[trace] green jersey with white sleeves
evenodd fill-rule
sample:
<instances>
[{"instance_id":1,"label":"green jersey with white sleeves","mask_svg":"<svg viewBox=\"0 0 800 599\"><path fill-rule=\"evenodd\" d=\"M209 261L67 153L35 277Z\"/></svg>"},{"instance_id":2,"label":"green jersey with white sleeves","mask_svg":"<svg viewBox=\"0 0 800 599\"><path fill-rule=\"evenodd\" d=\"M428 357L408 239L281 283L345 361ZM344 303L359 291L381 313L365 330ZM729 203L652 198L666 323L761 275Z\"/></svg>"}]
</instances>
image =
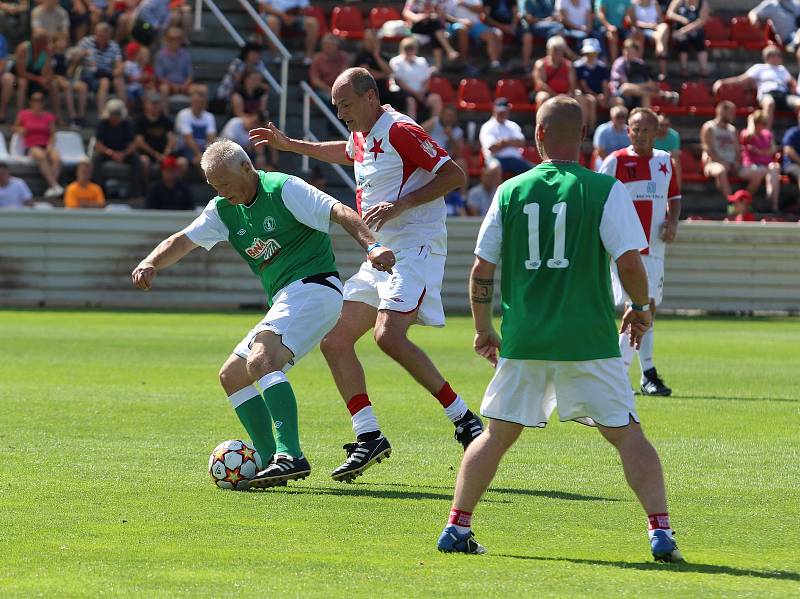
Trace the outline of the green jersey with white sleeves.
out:
<instances>
[{"instance_id":1,"label":"green jersey with white sleeves","mask_svg":"<svg viewBox=\"0 0 800 599\"><path fill-rule=\"evenodd\" d=\"M193 242L209 250L219 241L228 241L262 283L271 307L274 296L289 283L314 275L337 271L329 230L331 209L338 201L299 178L282 173L258 171L259 183L255 200L249 205L231 203L219 196L212 199L198 218L182 231Z\"/></svg>"},{"instance_id":2,"label":"green jersey with white sleeves","mask_svg":"<svg viewBox=\"0 0 800 599\"><path fill-rule=\"evenodd\" d=\"M546 162L503 183L498 190L481 228L475 253L484 260L501 265L502 335L502 358L559 361L586 361L620 356L610 280L609 256L615 260L627 251L641 249L648 246L629 194L624 185L612 177L592 172L575 163Z\"/></svg>"}]
</instances>

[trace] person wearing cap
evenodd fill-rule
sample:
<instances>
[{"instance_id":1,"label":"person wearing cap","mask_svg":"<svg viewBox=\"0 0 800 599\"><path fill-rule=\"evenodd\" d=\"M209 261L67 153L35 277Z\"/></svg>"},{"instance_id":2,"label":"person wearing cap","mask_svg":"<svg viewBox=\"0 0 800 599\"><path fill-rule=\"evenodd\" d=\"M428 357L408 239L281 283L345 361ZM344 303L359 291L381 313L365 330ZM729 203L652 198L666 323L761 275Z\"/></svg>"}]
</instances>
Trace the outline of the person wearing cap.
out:
<instances>
[{"instance_id":1,"label":"person wearing cap","mask_svg":"<svg viewBox=\"0 0 800 599\"><path fill-rule=\"evenodd\" d=\"M728 203L728 215L725 220L735 222L752 222L756 221L756 216L752 208L752 194L746 190L740 189L727 197Z\"/></svg>"},{"instance_id":2,"label":"person wearing cap","mask_svg":"<svg viewBox=\"0 0 800 599\"><path fill-rule=\"evenodd\" d=\"M525 137L519 125L508 118L509 112L509 103L507 98L496 98L494 105L493 116L481 126L479 133L479 139L484 157L485 167L496 175L496 184L506 175L516 175L529 170L534 165L523 158L523 149L526 143Z\"/></svg>"},{"instance_id":3,"label":"person wearing cap","mask_svg":"<svg viewBox=\"0 0 800 599\"><path fill-rule=\"evenodd\" d=\"M138 43L139 42L131 41L125 47L125 53L126 59L123 66L123 73L125 80L129 106L133 107L141 102L146 89L152 87L154 83L154 70L150 62L150 52L149 48Z\"/></svg>"},{"instance_id":4,"label":"person wearing cap","mask_svg":"<svg viewBox=\"0 0 800 599\"><path fill-rule=\"evenodd\" d=\"M106 205L103 189L97 184L92 181L92 164L88 159L80 161L76 168L76 180L68 185L64 194L64 207L68 209L87 208L102 208Z\"/></svg>"},{"instance_id":5,"label":"person wearing cap","mask_svg":"<svg viewBox=\"0 0 800 599\"><path fill-rule=\"evenodd\" d=\"M155 182L149 189L146 195L145 208L149 209L172 210L193 210L195 206L192 197L191 191L187 184L183 182L181 168L176 157L167 155L160 164L161 180Z\"/></svg>"},{"instance_id":6,"label":"person wearing cap","mask_svg":"<svg viewBox=\"0 0 800 599\"><path fill-rule=\"evenodd\" d=\"M105 183L104 165L109 161L117 164L129 166L130 187L133 197L140 196L140 181L139 168L140 162L136 154L136 146L133 125L127 117L127 110L125 104L122 100L115 98L108 101L103 111L95 133L96 142L92 161L94 173L99 184L103 187Z\"/></svg>"},{"instance_id":7,"label":"person wearing cap","mask_svg":"<svg viewBox=\"0 0 800 599\"><path fill-rule=\"evenodd\" d=\"M600 42L594 38L588 38L583 41L580 49L581 57L573 63L576 75L577 86L583 96L594 99L587 102L593 102L596 113L597 108L605 110L622 103L621 98L612 95L609 88L610 70L607 64L599 59L601 48ZM593 132L590 126L587 131Z\"/></svg>"},{"instance_id":8,"label":"person wearing cap","mask_svg":"<svg viewBox=\"0 0 800 599\"><path fill-rule=\"evenodd\" d=\"M162 98L158 92L151 90L145 95L143 114L138 117L134 124L135 144L139 154L143 183L143 189L147 189L152 167L159 164L176 150L177 142L174 132L174 124L171 118L164 114L162 106ZM188 161L182 157L178 159L178 166L185 172L188 167Z\"/></svg>"}]
</instances>

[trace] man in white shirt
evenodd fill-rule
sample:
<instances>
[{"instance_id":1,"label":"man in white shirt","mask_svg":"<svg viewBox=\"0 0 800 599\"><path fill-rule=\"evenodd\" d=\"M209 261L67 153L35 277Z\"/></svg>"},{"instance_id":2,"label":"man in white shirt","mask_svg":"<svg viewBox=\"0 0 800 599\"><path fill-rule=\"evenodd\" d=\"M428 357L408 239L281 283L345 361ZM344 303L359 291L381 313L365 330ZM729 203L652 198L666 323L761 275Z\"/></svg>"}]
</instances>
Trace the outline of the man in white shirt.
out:
<instances>
[{"instance_id":1,"label":"man in white shirt","mask_svg":"<svg viewBox=\"0 0 800 599\"><path fill-rule=\"evenodd\" d=\"M462 57L468 57L470 39L474 42L483 41L486 45L487 54L490 60L490 70L496 72L501 70L500 58L502 51L502 45L503 37L500 29L486 25L481 18L484 12L484 6L482 0L450 0L446 9L446 18L450 23L448 29L451 36L458 38L459 52Z\"/></svg>"},{"instance_id":2,"label":"man in white shirt","mask_svg":"<svg viewBox=\"0 0 800 599\"><path fill-rule=\"evenodd\" d=\"M213 115L206 110L208 92L205 85L193 85L190 94L190 106L179 111L176 117L175 129L179 142L179 153L193 164L199 168L201 158L204 150L217 136L216 122Z\"/></svg>"},{"instance_id":3,"label":"man in white shirt","mask_svg":"<svg viewBox=\"0 0 800 599\"><path fill-rule=\"evenodd\" d=\"M534 165L522 157L522 149L525 145L525 138L520 126L515 122L508 119L509 111L509 104L507 98L496 98L494 105L493 116L480 128L479 139L483 154L486 168L500 178L506 175L515 175L524 173Z\"/></svg>"},{"instance_id":4,"label":"man in white shirt","mask_svg":"<svg viewBox=\"0 0 800 599\"><path fill-rule=\"evenodd\" d=\"M11 176L7 163L0 163L0 208L21 208L33 205L32 194L27 184L20 178Z\"/></svg>"},{"instance_id":5,"label":"man in white shirt","mask_svg":"<svg viewBox=\"0 0 800 599\"><path fill-rule=\"evenodd\" d=\"M772 128L775 110L790 111L796 111L800 106L800 98L797 94L797 82L783 64L782 52L777 46L769 44L762 51L763 63L754 64L742 74L738 76L721 79L715 82L712 90L715 95L722 86L728 85L753 87L757 88L757 100L768 119L768 128Z\"/></svg>"}]
</instances>

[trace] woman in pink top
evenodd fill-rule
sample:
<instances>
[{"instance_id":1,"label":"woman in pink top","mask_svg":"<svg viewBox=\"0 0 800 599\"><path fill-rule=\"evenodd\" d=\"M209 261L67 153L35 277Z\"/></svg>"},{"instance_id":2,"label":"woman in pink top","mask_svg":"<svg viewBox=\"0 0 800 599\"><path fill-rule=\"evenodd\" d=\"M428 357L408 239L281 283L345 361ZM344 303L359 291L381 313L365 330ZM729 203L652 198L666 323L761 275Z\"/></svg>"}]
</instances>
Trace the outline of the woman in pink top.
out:
<instances>
[{"instance_id":1,"label":"woman in pink top","mask_svg":"<svg viewBox=\"0 0 800 599\"><path fill-rule=\"evenodd\" d=\"M44 94L40 91L35 91L30 98L30 107L19 112L15 124L15 132L22 136L26 154L36 161L39 169L49 186L45 193L45 197L57 197L62 195L64 190L58 183L58 179L61 167L59 154L55 148L55 115L44 110Z\"/></svg>"},{"instance_id":2,"label":"woman in pink top","mask_svg":"<svg viewBox=\"0 0 800 599\"><path fill-rule=\"evenodd\" d=\"M742 150L742 168L765 173L766 196L770 199L773 212L778 212L781 167L779 162L775 160L776 149L773 134L767 126L767 116L762 110L756 110L748 116L748 126L740 132L740 142Z\"/></svg>"}]
</instances>

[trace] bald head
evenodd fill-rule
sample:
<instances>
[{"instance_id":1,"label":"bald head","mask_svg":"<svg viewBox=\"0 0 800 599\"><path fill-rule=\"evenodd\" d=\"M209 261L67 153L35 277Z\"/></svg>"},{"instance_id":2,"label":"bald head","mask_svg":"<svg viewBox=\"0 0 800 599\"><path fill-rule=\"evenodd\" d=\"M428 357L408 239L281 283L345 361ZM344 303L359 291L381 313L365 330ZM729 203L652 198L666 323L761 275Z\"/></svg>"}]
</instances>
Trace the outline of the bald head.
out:
<instances>
[{"instance_id":1,"label":"bald head","mask_svg":"<svg viewBox=\"0 0 800 599\"><path fill-rule=\"evenodd\" d=\"M546 148L551 144L562 146L575 145L576 147L581 143L583 134L583 114L580 106L576 100L564 95L558 95L546 101L536 113L537 128L543 131L542 141ZM537 132L537 141L539 136Z\"/></svg>"},{"instance_id":2,"label":"bald head","mask_svg":"<svg viewBox=\"0 0 800 599\"><path fill-rule=\"evenodd\" d=\"M361 96L365 95L369 90L373 90L377 97L378 93L378 89L374 78L368 70L360 67L355 67L347 69L340 74L335 81L332 87L332 95L336 95L337 89L351 85L356 95Z\"/></svg>"}]
</instances>

